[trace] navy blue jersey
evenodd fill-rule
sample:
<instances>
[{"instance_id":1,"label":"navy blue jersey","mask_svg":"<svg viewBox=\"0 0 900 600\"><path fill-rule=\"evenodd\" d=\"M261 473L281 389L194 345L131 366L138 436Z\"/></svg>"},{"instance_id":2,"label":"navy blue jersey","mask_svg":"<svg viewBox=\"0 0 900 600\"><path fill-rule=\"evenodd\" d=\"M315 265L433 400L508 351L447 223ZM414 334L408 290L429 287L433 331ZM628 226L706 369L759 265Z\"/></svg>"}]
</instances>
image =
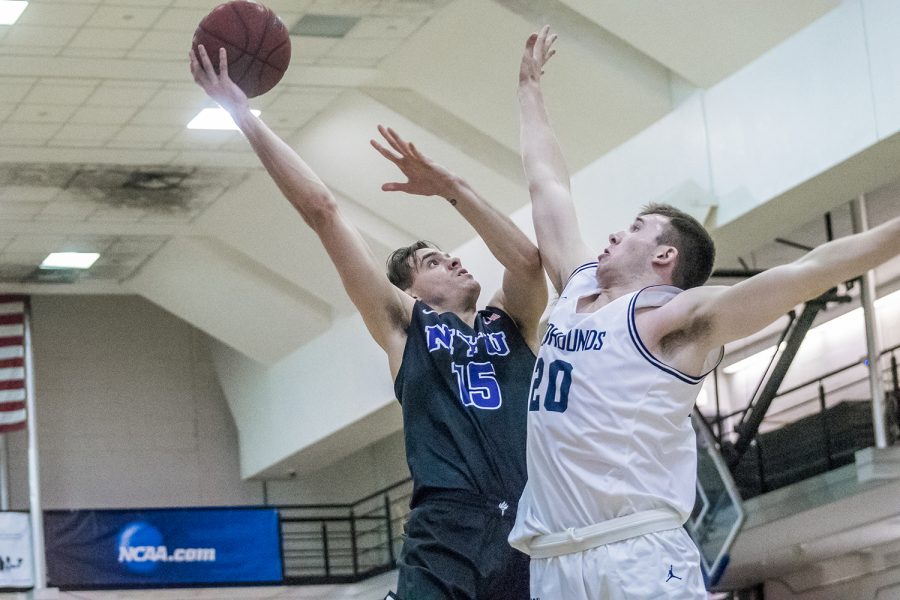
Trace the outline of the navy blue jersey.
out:
<instances>
[{"instance_id":1,"label":"navy blue jersey","mask_svg":"<svg viewBox=\"0 0 900 600\"><path fill-rule=\"evenodd\" d=\"M401 366L395 382L395 393L402 405L407 459L414 484L412 506L416 506L429 490L458 490L516 503L526 482L525 454L529 384L535 358L511 317L497 308L489 307L476 314L474 329L452 312L439 314L418 300L414 307Z\"/></svg>"}]
</instances>

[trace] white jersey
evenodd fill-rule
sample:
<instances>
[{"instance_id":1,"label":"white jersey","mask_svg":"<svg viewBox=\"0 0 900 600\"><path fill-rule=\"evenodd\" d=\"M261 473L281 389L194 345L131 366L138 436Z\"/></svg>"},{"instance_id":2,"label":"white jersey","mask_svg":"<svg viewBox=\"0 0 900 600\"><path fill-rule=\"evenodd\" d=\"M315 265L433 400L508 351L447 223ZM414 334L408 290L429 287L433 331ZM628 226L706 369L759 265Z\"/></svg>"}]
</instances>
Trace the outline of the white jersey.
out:
<instances>
[{"instance_id":1,"label":"white jersey","mask_svg":"<svg viewBox=\"0 0 900 600\"><path fill-rule=\"evenodd\" d=\"M671 508L686 520L693 509L696 477L696 442L689 417L704 376L691 376L670 367L652 355L643 344L635 326L635 312L642 308L662 306L682 291L672 286L655 286L620 297L594 312L577 313L578 298L599 292L595 262L581 266L572 274L551 313L533 374L528 419L527 456L528 480L518 506L516 524L508 539L514 547L527 552L528 540L535 536L583 527L650 509ZM708 360L712 367L721 355L721 350Z\"/></svg>"}]
</instances>

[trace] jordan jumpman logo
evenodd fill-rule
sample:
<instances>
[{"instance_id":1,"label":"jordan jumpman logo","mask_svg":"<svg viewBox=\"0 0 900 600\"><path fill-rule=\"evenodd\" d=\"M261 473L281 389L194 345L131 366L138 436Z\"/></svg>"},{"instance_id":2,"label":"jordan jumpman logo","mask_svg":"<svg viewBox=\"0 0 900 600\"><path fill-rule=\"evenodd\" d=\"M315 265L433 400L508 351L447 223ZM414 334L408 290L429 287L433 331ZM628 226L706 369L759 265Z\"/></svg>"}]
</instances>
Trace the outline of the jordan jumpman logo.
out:
<instances>
[{"instance_id":1,"label":"jordan jumpman logo","mask_svg":"<svg viewBox=\"0 0 900 600\"><path fill-rule=\"evenodd\" d=\"M666 582L670 581L671 579L675 579L682 580L682 578L674 574L673 569L673 565L670 565Z\"/></svg>"}]
</instances>

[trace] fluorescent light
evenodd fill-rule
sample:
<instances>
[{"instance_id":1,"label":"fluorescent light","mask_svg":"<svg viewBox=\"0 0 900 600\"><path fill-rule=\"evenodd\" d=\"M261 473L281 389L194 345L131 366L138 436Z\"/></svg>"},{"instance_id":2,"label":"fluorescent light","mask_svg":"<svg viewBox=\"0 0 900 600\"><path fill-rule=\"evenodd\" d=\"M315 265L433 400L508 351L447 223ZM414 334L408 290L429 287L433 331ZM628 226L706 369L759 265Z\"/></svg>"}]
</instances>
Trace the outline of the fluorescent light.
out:
<instances>
[{"instance_id":1,"label":"fluorescent light","mask_svg":"<svg viewBox=\"0 0 900 600\"><path fill-rule=\"evenodd\" d=\"M0 25L10 25L15 23L29 3L25 0L0 0Z\"/></svg>"},{"instance_id":2,"label":"fluorescent light","mask_svg":"<svg viewBox=\"0 0 900 600\"><path fill-rule=\"evenodd\" d=\"M45 269L63 268L86 269L90 268L99 257L99 253L62 252L49 254L40 265L40 268Z\"/></svg>"},{"instance_id":3,"label":"fluorescent light","mask_svg":"<svg viewBox=\"0 0 900 600\"><path fill-rule=\"evenodd\" d=\"M222 130L239 130L228 112L221 108L205 108L198 113L187 125L187 129ZM250 110L255 117L261 114L259 110Z\"/></svg>"}]
</instances>

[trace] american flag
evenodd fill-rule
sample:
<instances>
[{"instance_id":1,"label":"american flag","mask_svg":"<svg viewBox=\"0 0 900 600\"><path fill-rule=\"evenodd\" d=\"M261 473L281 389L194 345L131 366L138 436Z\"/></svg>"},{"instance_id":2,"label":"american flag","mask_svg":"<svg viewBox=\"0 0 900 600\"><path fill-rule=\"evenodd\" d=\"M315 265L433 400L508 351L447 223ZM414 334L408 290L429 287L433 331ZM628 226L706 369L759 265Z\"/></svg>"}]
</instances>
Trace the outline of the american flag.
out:
<instances>
[{"instance_id":1,"label":"american flag","mask_svg":"<svg viewBox=\"0 0 900 600\"><path fill-rule=\"evenodd\" d=\"M0 433L23 429L26 424L25 356L24 337L26 297L17 295L0 295Z\"/></svg>"}]
</instances>

